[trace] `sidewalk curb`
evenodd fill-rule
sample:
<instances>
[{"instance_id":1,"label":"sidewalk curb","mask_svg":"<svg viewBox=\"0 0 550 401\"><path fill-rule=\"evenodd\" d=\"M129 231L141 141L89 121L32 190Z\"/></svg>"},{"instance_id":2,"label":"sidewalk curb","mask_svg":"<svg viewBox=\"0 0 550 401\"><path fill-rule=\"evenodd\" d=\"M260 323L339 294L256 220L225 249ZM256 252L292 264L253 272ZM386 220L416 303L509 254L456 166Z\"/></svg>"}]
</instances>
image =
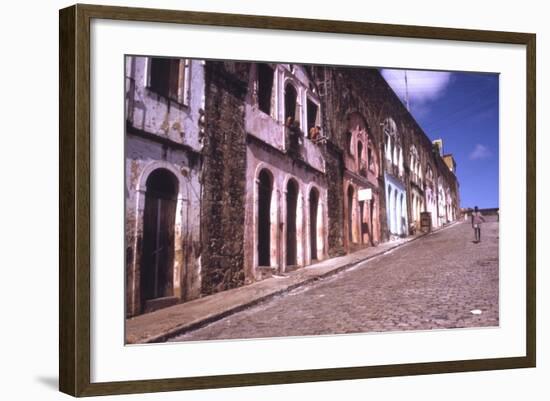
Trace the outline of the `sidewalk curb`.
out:
<instances>
[{"instance_id":1,"label":"sidewalk curb","mask_svg":"<svg viewBox=\"0 0 550 401\"><path fill-rule=\"evenodd\" d=\"M460 221L455 221L428 233L423 233L404 242L368 256L361 260L350 262L319 275L307 278L302 281L292 284L287 287L277 290L236 306L227 309L221 312L187 323L175 327L158 334L146 337L142 341L130 344L141 344L165 342L169 339L196 330L226 317L262 303L300 287L325 279L355 267L360 264L378 257L420 239L437 233L460 223Z\"/></svg>"}]
</instances>

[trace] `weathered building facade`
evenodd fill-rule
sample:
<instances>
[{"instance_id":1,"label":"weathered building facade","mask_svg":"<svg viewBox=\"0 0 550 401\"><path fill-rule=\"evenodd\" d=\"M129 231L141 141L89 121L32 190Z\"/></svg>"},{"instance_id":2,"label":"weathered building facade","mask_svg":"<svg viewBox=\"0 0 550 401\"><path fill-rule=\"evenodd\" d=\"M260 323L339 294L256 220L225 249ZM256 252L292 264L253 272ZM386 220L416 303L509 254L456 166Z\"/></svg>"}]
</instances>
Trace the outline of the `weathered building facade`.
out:
<instances>
[{"instance_id":1,"label":"weathered building facade","mask_svg":"<svg viewBox=\"0 0 550 401\"><path fill-rule=\"evenodd\" d=\"M434 228L458 218L459 203L456 164L450 155L443 155L441 146L432 143L376 69L277 64L129 57L126 66L127 99L126 168L127 314L131 316L180 302L247 284L385 241L397 236L407 236L420 229L421 213L430 212Z\"/></svg>"},{"instance_id":2,"label":"weathered building facade","mask_svg":"<svg viewBox=\"0 0 550 401\"><path fill-rule=\"evenodd\" d=\"M327 161L329 220L329 255L337 255L345 252L349 253L366 246L374 246L383 240L383 228L385 224L385 218L380 216L380 212L384 207L381 191L383 184L378 133L369 121L375 118L372 114L373 110L366 95L369 91L368 84L355 74L360 70L314 66L311 70L320 92L321 106L324 115L323 128L325 139L323 148Z\"/></svg>"},{"instance_id":3,"label":"weathered building facade","mask_svg":"<svg viewBox=\"0 0 550 401\"><path fill-rule=\"evenodd\" d=\"M249 228L245 233L245 275L250 282L275 273L280 273L324 259L326 255L326 207L327 190L325 172L325 160L319 148L320 103L314 83L305 69L296 65L255 63L250 65L247 95L245 105L245 127L247 135L246 162L245 226Z\"/></svg>"},{"instance_id":4,"label":"weathered building facade","mask_svg":"<svg viewBox=\"0 0 550 401\"><path fill-rule=\"evenodd\" d=\"M200 180L204 100L204 63L198 60L136 57L126 57L126 147L125 177L126 239L127 315L134 315L197 297L201 294L200 260L198 256L200 247L200 226L201 184Z\"/></svg>"}]
</instances>

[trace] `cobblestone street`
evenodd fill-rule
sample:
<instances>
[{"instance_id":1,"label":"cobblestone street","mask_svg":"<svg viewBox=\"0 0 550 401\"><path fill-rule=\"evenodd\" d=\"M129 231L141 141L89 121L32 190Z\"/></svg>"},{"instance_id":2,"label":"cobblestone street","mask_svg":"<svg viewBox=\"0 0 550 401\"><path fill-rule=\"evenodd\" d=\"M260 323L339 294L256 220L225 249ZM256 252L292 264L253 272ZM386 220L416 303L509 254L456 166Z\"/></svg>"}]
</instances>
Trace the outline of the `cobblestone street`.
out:
<instances>
[{"instance_id":1,"label":"cobblestone street","mask_svg":"<svg viewBox=\"0 0 550 401\"><path fill-rule=\"evenodd\" d=\"M489 217L487 222L482 227L482 243L473 243L473 231L469 222L461 222L421 239L412 242L386 254L360 264L353 268L309 286L303 287L199 329L174 338L169 341L176 341L293 336L365 332L499 326L498 223Z\"/></svg>"}]
</instances>

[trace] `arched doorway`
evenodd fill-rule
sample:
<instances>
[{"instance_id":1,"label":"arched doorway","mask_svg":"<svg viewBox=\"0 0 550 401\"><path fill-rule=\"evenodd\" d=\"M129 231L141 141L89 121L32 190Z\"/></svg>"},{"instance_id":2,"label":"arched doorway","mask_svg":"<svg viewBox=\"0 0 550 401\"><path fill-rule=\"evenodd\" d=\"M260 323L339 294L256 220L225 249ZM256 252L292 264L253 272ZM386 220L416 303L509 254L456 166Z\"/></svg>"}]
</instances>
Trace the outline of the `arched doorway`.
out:
<instances>
[{"instance_id":1,"label":"arched doorway","mask_svg":"<svg viewBox=\"0 0 550 401\"><path fill-rule=\"evenodd\" d=\"M173 296L173 285L175 218L178 189L178 180L170 171L161 168L152 172L147 179L143 219L143 242L140 278L141 296L141 304L144 311L147 307L147 301L159 298Z\"/></svg>"},{"instance_id":2,"label":"arched doorway","mask_svg":"<svg viewBox=\"0 0 550 401\"><path fill-rule=\"evenodd\" d=\"M398 192L396 188L393 193L394 195L393 203L394 207L393 223L392 224L394 231L395 234L400 234L399 230L399 226L400 206L398 196Z\"/></svg>"},{"instance_id":3,"label":"arched doorway","mask_svg":"<svg viewBox=\"0 0 550 401\"><path fill-rule=\"evenodd\" d=\"M310 192L309 201L310 214L309 218L310 224L310 253L312 261L318 259L317 252L318 248L317 239L317 222L318 210L319 194L316 188L312 188Z\"/></svg>"},{"instance_id":4,"label":"arched doorway","mask_svg":"<svg viewBox=\"0 0 550 401\"><path fill-rule=\"evenodd\" d=\"M287 185L286 202L286 220L287 224L286 247L286 266L295 266L297 263L297 227L296 222L298 194L298 185L295 180L290 179Z\"/></svg>"},{"instance_id":5,"label":"arched doorway","mask_svg":"<svg viewBox=\"0 0 550 401\"><path fill-rule=\"evenodd\" d=\"M375 206L375 200L374 195L373 197L369 203L369 241L371 246L374 246L375 241L379 241L378 240L377 236L375 239L375 224L374 220L375 212L374 214Z\"/></svg>"},{"instance_id":6,"label":"arched doorway","mask_svg":"<svg viewBox=\"0 0 550 401\"><path fill-rule=\"evenodd\" d=\"M405 198L403 193L401 193L400 198L400 209L399 220L400 230L399 230L401 235L407 235L407 231L408 231L406 223L406 209Z\"/></svg>"},{"instance_id":7,"label":"arched doorway","mask_svg":"<svg viewBox=\"0 0 550 401\"><path fill-rule=\"evenodd\" d=\"M270 219L271 211L271 203L273 183L270 173L265 169L260 172L258 179L258 217L257 222L258 228L257 232L258 244L257 250L258 254L258 266L270 266L271 264L270 256L271 250L271 223Z\"/></svg>"},{"instance_id":8,"label":"arched doorway","mask_svg":"<svg viewBox=\"0 0 550 401\"><path fill-rule=\"evenodd\" d=\"M351 184L348 188L347 194L348 224L348 234L349 242L350 244L354 242L353 239L353 206L354 190Z\"/></svg>"}]
</instances>

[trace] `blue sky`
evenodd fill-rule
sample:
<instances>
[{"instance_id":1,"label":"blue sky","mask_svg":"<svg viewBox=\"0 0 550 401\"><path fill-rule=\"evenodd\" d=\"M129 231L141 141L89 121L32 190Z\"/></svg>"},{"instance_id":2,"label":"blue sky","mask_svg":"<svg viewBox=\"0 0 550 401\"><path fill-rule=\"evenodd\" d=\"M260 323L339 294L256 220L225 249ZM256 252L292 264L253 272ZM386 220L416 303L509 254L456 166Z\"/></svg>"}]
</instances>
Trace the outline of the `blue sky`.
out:
<instances>
[{"instance_id":1,"label":"blue sky","mask_svg":"<svg viewBox=\"0 0 550 401\"><path fill-rule=\"evenodd\" d=\"M444 153L452 153L457 163L457 175L460 183L461 207L469 207L478 206L482 208L499 206L499 79L498 74L457 72L418 71L408 70L406 74L410 112L431 140L443 138ZM405 104L406 97L405 74L404 70L382 69L382 75Z\"/></svg>"}]
</instances>

